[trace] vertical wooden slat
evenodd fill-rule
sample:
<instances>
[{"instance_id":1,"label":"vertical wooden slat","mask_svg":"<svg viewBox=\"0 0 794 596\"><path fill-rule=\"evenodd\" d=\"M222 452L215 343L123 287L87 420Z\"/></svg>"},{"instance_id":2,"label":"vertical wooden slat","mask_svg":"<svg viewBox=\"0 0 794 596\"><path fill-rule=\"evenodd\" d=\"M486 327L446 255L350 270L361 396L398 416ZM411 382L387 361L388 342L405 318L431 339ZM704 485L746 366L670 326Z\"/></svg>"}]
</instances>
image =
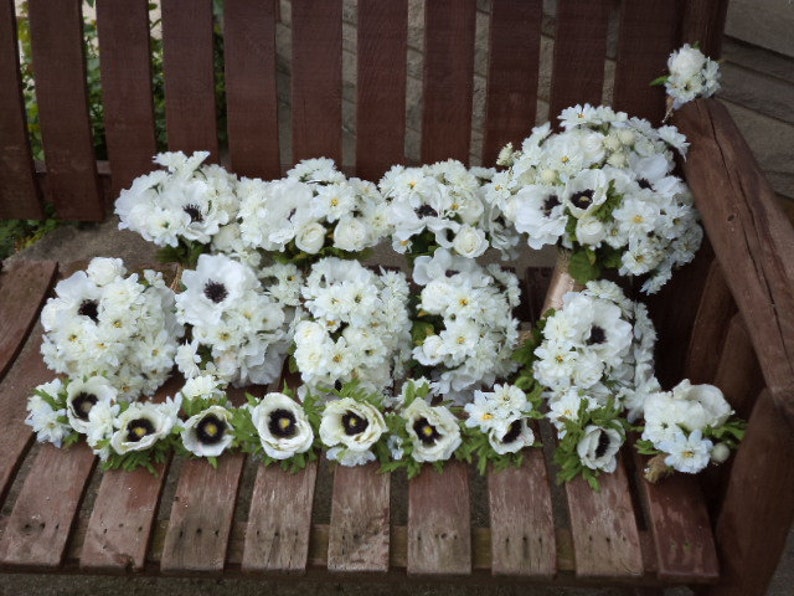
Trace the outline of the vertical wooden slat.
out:
<instances>
[{"instance_id":1,"label":"vertical wooden slat","mask_svg":"<svg viewBox=\"0 0 794 596\"><path fill-rule=\"evenodd\" d=\"M550 120L555 123L562 109L579 104L589 103L596 106L601 103L602 97L606 52L607 28L611 0L559 0L557 10L557 20L554 44L552 82L550 98Z\"/></svg>"},{"instance_id":2,"label":"vertical wooden slat","mask_svg":"<svg viewBox=\"0 0 794 596\"><path fill-rule=\"evenodd\" d=\"M407 573L412 574L470 574L472 569L471 527L470 516L469 479L470 467L460 462L448 462L442 474L427 466L409 484Z\"/></svg>"},{"instance_id":3,"label":"vertical wooden slat","mask_svg":"<svg viewBox=\"0 0 794 596\"><path fill-rule=\"evenodd\" d=\"M525 455L525 460L521 467L498 471L491 470L488 477L492 559L492 571L494 575L521 575L551 578L557 573L557 551L549 480L542 449L531 449Z\"/></svg>"},{"instance_id":4,"label":"vertical wooden slat","mask_svg":"<svg viewBox=\"0 0 794 596\"><path fill-rule=\"evenodd\" d=\"M360 0L358 6L358 49L356 151L356 174L361 178L377 181L392 165L404 162L404 153L406 118L406 86L408 7L407 0L394 0L386 3L378 0Z\"/></svg>"},{"instance_id":5,"label":"vertical wooden slat","mask_svg":"<svg viewBox=\"0 0 794 596\"><path fill-rule=\"evenodd\" d=\"M242 563L242 569L247 572L266 571L278 571L296 573L303 573L307 567L313 502L317 471L317 463L311 463L302 471L292 474L283 471L275 466L267 467L263 465L259 467L253 491L248 519Z\"/></svg>"},{"instance_id":6,"label":"vertical wooden slat","mask_svg":"<svg viewBox=\"0 0 794 596\"><path fill-rule=\"evenodd\" d=\"M245 457L240 453L221 456L217 470L207 462L200 460L190 460L185 463L181 471L172 507L161 560L161 568L164 572L195 571L223 571L235 507L236 497Z\"/></svg>"},{"instance_id":7,"label":"vertical wooden slat","mask_svg":"<svg viewBox=\"0 0 794 596\"><path fill-rule=\"evenodd\" d=\"M476 23L476 2L472 0L435 0L425 3L425 46L423 84L423 106L421 155L423 163L431 163L448 159L455 159L468 164L471 138L475 27Z\"/></svg>"},{"instance_id":8,"label":"vertical wooden slat","mask_svg":"<svg viewBox=\"0 0 794 596\"><path fill-rule=\"evenodd\" d=\"M31 467L7 521L0 544L0 562L9 565L52 568L60 565L64 557L71 527L77 515L86 483L94 467L95 457L84 442L66 450L47 444L42 447Z\"/></svg>"},{"instance_id":9,"label":"vertical wooden slat","mask_svg":"<svg viewBox=\"0 0 794 596\"><path fill-rule=\"evenodd\" d=\"M686 0L684 7L684 23L682 41L692 44L698 44L701 50L708 56L716 60L721 56L723 34L727 16L728 0Z\"/></svg>"},{"instance_id":10,"label":"vertical wooden slat","mask_svg":"<svg viewBox=\"0 0 794 596\"><path fill-rule=\"evenodd\" d=\"M741 315L737 314L728 320L724 347L714 377L713 384L720 388L731 405L742 418L747 419L752 411L753 401L764 385L762 373L746 327Z\"/></svg>"},{"instance_id":11,"label":"vertical wooden slat","mask_svg":"<svg viewBox=\"0 0 794 596\"><path fill-rule=\"evenodd\" d=\"M293 42L292 93L293 161L317 157L328 157L340 164L342 156L342 0L292 0Z\"/></svg>"},{"instance_id":12,"label":"vertical wooden slat","mask_svg":"<svg viewBox=\"0 0 794 596\"><path fill-rule=\"evenodd\" d=\"M619 37L613 101L613 106L633 116L649 119L653 124L659 124L665 112L665 91L663 86L651 86L650 82L667 73L666 63L670 52L677 48L680 35L681 0L623 0L621 8Z\"/></svg>"},{"instance_id":13,"label":"vertical wooden slat","mask_svg":"<svg viewBox=\"0 0 794 596\"><path fill-rule=\"evenodd\" d=\"M0 88L0 219L38 219L43 217L43 211L37 192L34 167L28 135L18 59L19 59L17 34L15 25L16 19L13 0L5 0L0 3L0 78L4 83Z\"/></svg>"},{"instance_id":14,"label":"vertical wooden slat","mask_svg":"<svg viewBox=\"0 0 794 596\"><path fill-rule=\"evenodd\" d=\"M721 583L713 588L714 594L743 596L749 594L764 594L782 553L794 516L794 447L794 433L790 424L776 407L769 392L764 390L759 396L749 422L748 430L735 457L727 491L715 531L722 569Z\"/></svg>"},{"instance_id":15,"label":"vertical wooden slat","mask_svg":"<svg viewBox=\"0 0 794 596\"><path fill-rule=\"evenodd\" d=\"M281 171L278 126L278 101L276 83L276 63L275 30L276 4L275 0L258 1L254 0L227 0L225 4L224 23L227 122L231 168L237 175L270 179L280 177Z\"/></svg>"},{"instance_id":16,"label":"vertical wooden slat","mask_svg":"<svg viewBox=\"0 0 794 596\"><path fill-rule=\"evenodd\" d=\"M540 38L542 19L542 0L493 0L491 15L489 76L488 80L483 161L486 166L494 165L500 150L509 142L518 145L530 132L535 123L539 72Z\"/></svg>"},{"instance_id":17,"label":"vertical wooden slat","mask_svg":"<svg viewBox=\"0 0 794 596\"><path fill-rule=\"evenodd\" d=\"M47 0L29 0L29 10L34 70L36 77L36 90L47 171L47 198L55 204L59 217L67 220L100 221L104 219L104 206L97 174L86 86L86 71L83 42L81 4L80 0L64 0L58 3Z\"/></svg>"},{"instance_id":18,"label":"vertical wooden slat","mask_svg":"<svg viewBox=\"0 0 794 596\"><path fill-rule=\"evenodd\" d=\"M370 464L366 466L348 467L337 466L334 477L328 556L328 569L334 571L346 572L353 571L385 572L389 569L390 475L380 473L378 464Z\"/></svg>"},{"instance_id":19,"label":"vertical wooden slat","mask_svg":"<svg viewBox=\"0 0 794 596\"><path fill-rule=\"evenodd\" d=\"M600 488L598 492L593 491L585 480L579 477L565 485L574 546L577 576L591 578L641 576L644 568L638 530L624 464L619 462L616 471L610 474L602 474L599 478Z\"/></svg>"},{"instance_id":20,"label":"vertical wooden slat","mask_svg":"<svg viewBox=\"0 0 794 596\"><path fill-rule=\"evenodd\" d=\"M205 150L212 152L209 161L219 161L216 122L216 107L213 50L213 23L212 0L163 0L161 4L166 105L166 121L169 150L188 153Z\"/></svg>"},{"instance_id":21,"label":"vertical wooden slat","mask_svg":"<svg viewBox=\"0 0 794 596\"><path fill-rule=\"evenodd\" d=\"M149 17L147 4L136 0L120 0L113 2L100 2L96 5L106 138L112 178L112 196L116 198L122 189L129 187L134 178L152 170L152 158L156 151Z\"/></svg>"}]
</instances>

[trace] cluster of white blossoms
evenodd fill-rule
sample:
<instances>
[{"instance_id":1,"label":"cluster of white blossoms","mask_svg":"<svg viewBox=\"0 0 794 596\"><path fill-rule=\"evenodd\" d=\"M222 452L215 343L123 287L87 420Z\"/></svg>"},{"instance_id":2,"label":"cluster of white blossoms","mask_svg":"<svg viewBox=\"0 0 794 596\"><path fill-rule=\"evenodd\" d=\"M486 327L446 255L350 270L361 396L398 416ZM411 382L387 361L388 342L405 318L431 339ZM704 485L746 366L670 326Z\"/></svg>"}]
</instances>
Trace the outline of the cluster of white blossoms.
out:
<instances>
[{"instance_id":1,"label":"cluster of white blossoms","mask_svg":"<svg viewBox=\"0 0 794 596\"><path fill-rule=\"evenodd\" d=\"M687 473L699 473L711 462L723 463L730 455L730 440L734 437L727 437L729 442L722 442L714 438L721 435L722 428L729 423L734 412L718 388L711 385L693 385L685 379L669 392L660 391L650 395L645 402L643 440L651 442L654 448L665 455L664 463L674 470Z\"/></svg>"},{"instance_id":2,"label":"cluster of white blossoms","mask_svg":"<svg viewBox=\"0 0 794 596\"><path fill-rule=\"evenodd\" d=\"M289 337L284 307L265 291L251 267L222 254L214 255L203 254L199 258L196 270L183 270L181 280L185 290L176 294L176 312L178 321L187 326L189 340L178 348L175 360L180 371L187 379L208 373L234 385L266 384L277 379L281 373L284 357L289 347Z\"/></svg>"},{"instance_id":3,"label":"cluster of white blossoms","mask_svg":"<svg viewBox=\"0 0 794 596\"><path fill-rule=\"evenodd\" d=\"M409 286L404 275L399 272L386 270L378 273L356 262L329 257L314 263L302 288L303 305L297 316L294 335L294 359L304 383L310 387L326 386L330 387L356 379L367 389L380 390L390 387L394 379L400 377L411 347L411 325L408 309Z\"/></svg>"},{"instance_id":4,"label":"cluster of white blossoms","mask_svg":"<svg viewBox=\"0 0 794 596\"><path fill-rule=\"evenodd\" d=\"M678 109L683 105L699 97L709 97L715 94L720 88L720 73L718 63L705 56L699 49L688 44L684 44L681 48L671 53L667 62L669 76L662 78L667 94L673 101L673 109Z\"/></svg>"},{"instance_id":5,"label":"cluster of white blossoms","mask_svg":"<svg viewBox=\"0 0 794 596\"><path fill-rule=\"evenodd\" d=\"M85 271L78 271L56 284L54 297L49 299L42 310L41 317L44 334L41 350L45 364L53 371L74 378L84 378L100 375L109 379L118 390L121 399L134 399L143 394L149 394L162 384L171 372L178 343L183 331L174 314L174 294L165 284L160 273L149 270L144 271L141 279L138 274L128 274L121 260L97 257L92 260Z\"/></svg>"},{"instance_id":6,"label":"cluster of white blossoms","mask_svg":"<svg viewBox=\"0 0 794 596\"><path fill-rule=\"evenodd\" d=\"M468 416L464 424L470 428L477 428L487 435L489 443L495 452L500 454L515 453L534 444L535 436L529 425L534 406L520 388L508 384L502 385L496 384L490 392L475 390L473 402L465 405L464 409Z\"/></svg>"},{"instance_id":7,"label":"cluster of white blossoms","mask_svg":"<svg viewBox=\"0 0 794 596\"><path fill-rule=\"evenodd\" d=\"M558 438L563 439L571 432L575 432L577 455L584 466L592 470L615 471L617 453L625 438L621 424L613 424L611 420L627 411L626 416L633 420L640 416L647 395L660 389L653 367L653 351L656 335L644 305L629 300L612 281L589 282L582 292L570 292L563 297L563 307L545 318L541 343L534 351L533 376L544 389L543 395L548 404L547 417L557 430ZM606 417L610 424L593 424L593 412L597 418Z\"/></svg>"},{"instance_id":8,"label":"cluster of white blossoms","mask_svg":"<svg viewBox=\"0 0 794 596\"><path fill-rule=\"evenodd\" d=\"M333 160L321 158L303 161L287 173L287 178L268 182L256 179L244 179L239 186L239 231L242 242L250 248L284 255L292 260L306 258L314 260L322 256L353 255L378 244L388 232L388 222L384 201L373 183L354 178L349 179L337 170Z\"/></svg>"},{"instance_id":9,"label":"cluster of white blossoms","mask_svg":"<svg viewBox=\"0 0 794 596\"><path fill-rule=\"evenodd\" d=\"M437 250L432 257L423 256L416 259L414 271L414 281L421 286L420 301L417 307L417 319L422 328L421 341L413 348L413 358L421 365L429 368L429 374L441 393L450 399L461 402L471 401L471 391L492 385L496 380L505 378L516 369L516 363L510 358L519 341L518 320L511 315L520 302L518 281L514 274L493 264L484 268L473 260L455 255L443 248Z\"/></svg>"},{"instance_id":10,"label":"cluster of white blossoms","mask_svg":"<svg viewBox=\"0 0 794 596\"><path fill-rule=\"evenodd\" d=\"M379 182L379 188L388 203L388 217L392 232L392 248L400 254L429 255L438 247L450 250L463 257L474 258L482 256L491 245L507 253L518 243L518 236L505 226L495 206L487 202L483 194L483 186L495 172L481 168L469 169L456 159L418 167L393 166Z\"/></svg>"},{"instance_id":11,"label":"cluster of white blossoms","mask_svg":"<svg viewBox=\"0 0 794 596\"><path fill-rule=\"evenodd\" d=\"M649 122L603 106L595 107L585 104L566 109L559 117L564 131L553 133L549 123L534 129L518 151L508 144L498 159L507 169L494 175L485 192L490 202L498 206L519 233L525 234L528 245L535 250L550 244L560 246L581 255L576 265L588 267L586 280L598 278L603 268L617 269L621 275L648 276L642 289L650 294L656 291L671 277L673 269L692 260L703 238L691 194L685 183L674 174L674 150L684 156L688 144L673 126L653 127Z\"/></svg>"},{"instance_id":12,"label":"cluster of white blossoms","mask_svg":"<svg viewBox=\"0 0 794 596\"><path fill-rule=\"evenodd\" d=\"M159 246L177 247L181 242L209 244L222 227L235 220L239 203L236 193L237 178L216 164L202 165L210 154L204 151L187 156L181 152L170 152L158 154L153 161L166 168L156 170L135 179L129 189L122 190L115 204L115 210L120 219L119 228L137 232L145 239Z\"/></svg>"}]
</instances>

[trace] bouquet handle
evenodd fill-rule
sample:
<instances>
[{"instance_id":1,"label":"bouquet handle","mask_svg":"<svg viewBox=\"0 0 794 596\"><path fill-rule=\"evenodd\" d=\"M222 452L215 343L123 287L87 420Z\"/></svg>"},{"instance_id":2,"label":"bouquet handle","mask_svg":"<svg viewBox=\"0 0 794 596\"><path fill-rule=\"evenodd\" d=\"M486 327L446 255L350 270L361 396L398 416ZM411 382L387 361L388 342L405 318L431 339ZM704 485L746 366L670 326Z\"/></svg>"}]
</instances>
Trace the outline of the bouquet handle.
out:
<instances>
[{"instance_id":1,"label":"bouquet handle","mask_svg":"<svg viewBox=\"0 0 794 596\"><path fill-rule=\"evenodd\" d=\"M542 308L541 314L545 314L550 309L558 310L562 308L564 296L569 292L579 291L583 289L584 285L576 281L569 272L569 268L571 253L566 250L559 251L558 257L551 275L550 282Z\"/></svg>"}]
</instances>

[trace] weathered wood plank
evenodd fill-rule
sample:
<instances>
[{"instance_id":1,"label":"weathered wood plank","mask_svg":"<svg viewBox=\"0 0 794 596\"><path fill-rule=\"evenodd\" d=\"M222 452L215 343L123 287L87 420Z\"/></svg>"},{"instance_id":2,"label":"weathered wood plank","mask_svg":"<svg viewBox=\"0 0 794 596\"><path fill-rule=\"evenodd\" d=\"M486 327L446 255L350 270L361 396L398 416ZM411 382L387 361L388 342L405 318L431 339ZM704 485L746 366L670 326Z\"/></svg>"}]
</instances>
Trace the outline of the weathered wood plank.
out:
<instances>
[{"instance_id":1,"label":"weathered wood plank","mask_svg":"<svg viewBox=\"0 0 794 596\"><path fill-rule=\"evenodd\" d=\"M425 3L425 51L424 56L422 138L421 155L423 163L455 159L468 164L471 138L472 103L476 14L476 2L472 0L436 0Z\"/></svg>"},{"instance_id":2,"label":"weathered wood plank","mask_svg":"<svg viewBox=\"0 0 794 596\"><path fill-rule=\"evenodd\" d=\"M169 150L189 153L206 150L211 152L208 162L219 162L219 153L216 120L216 102L214 73L212 0L163 0L161 5L166 105L166 124Z\"/></svg>"},{"instance_id":3,"label":"weathered wood plank","mask_svg":"<svg viewBox=\"0 0 794 596\"><path fill-rule=\"evenodd\" d=\"M640 577L644 569L639 534L624 464L620 461L616 470L613 474L603 474L599 477L600 491L593 491L585 480L578 478L565 485L575 553L576 575L583 578Z\"/></svg>"},{"instance_id":4,"label":"weathered wood plank","mask_svg":"<svg viewBox=\"0 0 794 596\"><path fill-rule=\"evenodd\" d=\"M186 461L181 471L173 503L160 566L163 572L183 572L197 571L218 572L224 569L229 537L234 514L237 493L245 457L240 453L224 455L218 459L219 466L216 470L206 461L194 459Z\"/></svg>"},{"instance_id":5,"label":"weathered wood plank","mask_svg":"<svg viewBox=\"0 0 794 596\"><path fill-rule=\"evenodd\" d=\"M246 572L277 571L296 573L304 572L307 565L310 541L312 508L317 471L317 463L311 463L303 471L293 474L287 473L276 467L260 466L256 477L248 519L241 569Z\"/></svg>"},{"instance_id":6,"label":"weathered wood plank","mask_svg":"<svg viewBox=\"0 0 794 596\"><path fill-rule=\"evenodd\" d=\"M341 164L342 156L342 0L292 0L292 31L293 35L292 58L292 97L293 161L319 157L330 158Z\"/></svg>"},{"instance_id":7,"label":"weathered wood plank","mask_svg":"<svg viewBox=\"0 0 794 596\"><path fill-rule=\"evenodd\" d=\"M700 100L686 105L675 113L674 121L691 142L690 152L683 166L703 222L728 284L745 321L749 322L748 330L769 390L784 414L794 421L794 277L794 229L780 209L774 193L762 175L750 150L724 107L714 100Z\"/></svg>"},{"instance_id":8,"label":"weathered wood plank","mask_svg":"<svg viewBox=\"0 0 794 596\"><path fill-rule=\"evenodd\" d=\"M448 462L443 473L439 473L427 465L409 484L407 572L412 575L425 574L429 575L448 574L466 575L472 572L472 555L469 486L470 467L460 462Z\"/></svg>"},{"instance_id":9,"label":"weathered wood plank","mask_svg":"<svg viewBox=\"0 0 794 596\"><path fill-rule=\"evenodd\" d=\"M281 174L278 122L278 101L276 83L276 57L275 36L276 0L269 0L265 2L248 0L226 0L224 15L224 47L226 90L227 122L231 168L237 175L270 179L278 178Z\"/></svg>"},{"instance_id":10,"label":"weathered wood plank","mask_svg":"<svg viewBox=\"0 0 794 596\"><path fill-rule=\"evenodd\" d=\"M501 471L490 470L488 478L492 558L492 574L497 575L521 575L551 578L557 573L557 550L549 480L542 449L527 450L522 466Z\"/></svg>"},{"instance_id":11,"label":"weathered wood plank","mask_svg":"<svg viewBox=\"0 0 794 596\"><path fill-rule=\"evenodd\" d=\"M5 82L0 88L0 218L39 219L45 215L38 196L35 178L35 172L28 135L25 108L22 91L22 81L19 69L19 57L14 0L4 0L0 5L0 80Z\"/></svg>"},{"instance_id":12,"label":"weathered wood plank","mask_svg":"<svg viewBox=\"0 0 794 596\"><path fill-rule=\"evenodd\" d=\"M390 500L390 475L380 473L378 464L370 464L366 466L348 467L338 466L334 472L334 478L328 556L328 570L343 572L352 571L385 572L389 569Z\"/></svg>"},{"instance_id":13,"label":"weathered wood plank","mask_svg":"<svg viewBox=\"0 0 794 596\"><path fill-rule=\"evenodd\" d=\"M129 187L134 178L152 170L152 159L157 149L155 135L149 16L147 4L133 0L122 0L114 2L99 2L96 6L104 113L105 131L112 178L112 195L117 197L121 190Z\"/></svg>"},{"instance_id":14,"label":"weathered wood plank","mask_svg":"<svg viewBox=\"0 0 794 596\"><path fill-rule=\"evenodd\" d=\"M557 8L557 19L553 58L552 82L549 113L550 120L554 123L562 110L573 105L588 103L598 106L602 101L603 84L605 67L608 18L611 3L607 0L559 0Z\"/></svg>"},{"instance_id":15,"label":"weathered wood plank","mask_svg":"<svg viewBox=\"0 0 794 596\"><path fill-rule=\"evenodd\" d=\"M647 511L657 557L657 572L660 579L684 582L712 582L719 578L719 566L708 512L697 477L677 472L653 485L638 477L638 490ZM648 459L634 452L636 470L642 471Z\"/></svg>"},{"instance_id":16,"label":"weathered wood plank","mask_svg":"<svg viewBox=\"0 0 794 596\"><path fill-rule=\"evenodd\" d=\"M489 73L486 102L485 136L482 163L486 166L494 165L501 149L510 141L517 147L528 136L535 123L537 104L537 94L539 74L540 38L542 19L542 0L495 0L492 4L490 38Z\"/></svg>"},{"instance_id":17,"label":"weathered wood plank","mask_svg":"<svg viewBox=\"0 0 794 596\"><path fill-rule=\"evenodd\" d=\"M684 4L684 13L682 43L698 44L702 51L708 56L715 60L720 57L722 48L722 40L727 16L728 0L687 0Z\"/></svg>"},{"instance_id":18,"label":"weathered wood plank","mask_svg":"<svg viewBox=\"0 0 794 596\"><path fill-rule=\"evenodd\" d=\"M95 457L85 443L66 449L60 449L50 444L43 445L30 468L7 522L0 543L0 562L10 566L39 567L53 568L59 566L65 554L71 528L77 515L86 483L94 467Z\"/></svg>"},{"instance_id":19,"label":"weathered wood plank","mask_svg":"<svg viewBox=\"0 0 794 596\"><path fill-rule=\"evenodd\" d=\"M43 304L52 285L57 267L57 263L50 261L31 261L19 260L5 266L0 275L0 302L3 308L0 320L0 380L5 375L19 352L38 316L39 310Z\"/></svg>"},{"instance_id":20,"label":"weathered wood plank","mask_svg":"<svg viewBox=\"0 0 794 596\"><path fill-rule=\"evenodd\" d=\"M64 220L103 221L105 212L97 171L89 111L82 29L81 1L67 0L55 3L48 0L29 0L29 11L33 58L36 71L36 91L47 172L47 199L54 203L59 216Z\"/></svg>"},{"instance_id":21,"label":"weathered wood plank","mask_svg":"<svg viewBox=\"0 0 794 596\"><path fill-rule=\"evenodd\" d=\"M651 86L650 82L667 73L666 63L669 54L679 46L681 6L679 2L668 0L624 0L621 5L620 26L613 100L612 104L615 108L626 112L631 116L645 118L654 123L659 123L665 113L666 94L663 86Z\"/></svg>"},{"instance_id":22,"label":"weathered wood plank","mask_svg":"<svg viewBox=\"0 0 794 596\"><path fill-rule=\"evenodd\" d=\"M738 313L728 320L726 328L725 343L714 377L713 384L720 388L731 405L741 418L748 419L753 408L754 400L764 386L763 376L745 323Z\"/></svg>"},{"instance_id":23,"label":"weathered wood plank","mask_svg":"<svg viewBox=\"0 0 794 596\"><path fill-rule=\"evenodd\" d=\"M722 569L722 579L712 592L727 595L764 594L780 558L794 517L794 499L789 498L794 492L794 435L790 422L781 415L770 392L765 390L759 396L749 422L748 430L736 454L727 490L715 532Z\"/></svg>"},{"instance_id":24,"label":"weathered wood plank","mask_svg":"<svg viewBox=\"0 0 794 596\"><path fill-rule=\"evenodd\" d=\"M406 119L406 87L408 8L407 0L393 0L387 3L376 0L360 0L358 7L358 58L356 123L356 175L364 179L377 181L393 165L405 162L404 152Z\"/></svg>"}]
</instances>

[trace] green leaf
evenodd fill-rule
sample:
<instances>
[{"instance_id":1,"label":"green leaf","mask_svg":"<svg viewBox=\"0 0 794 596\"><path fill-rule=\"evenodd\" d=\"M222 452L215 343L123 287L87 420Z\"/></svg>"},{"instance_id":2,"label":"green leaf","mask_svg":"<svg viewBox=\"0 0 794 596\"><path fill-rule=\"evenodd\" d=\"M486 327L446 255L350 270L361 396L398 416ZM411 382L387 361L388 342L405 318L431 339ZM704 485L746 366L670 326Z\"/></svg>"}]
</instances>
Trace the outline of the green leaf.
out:
<instances>
[{"instance_id":1,"label":"green leaf","mask_svg":"<svg viewBox=\"0 0 794 596\"><path fill-rule=\"evenodd\" d=\"M578 282L582 284L601 278L601 270L595 258L595 254L589 250L581 248L572 252L568 268L568 273Z\"/></svg>"}]
</instances>

